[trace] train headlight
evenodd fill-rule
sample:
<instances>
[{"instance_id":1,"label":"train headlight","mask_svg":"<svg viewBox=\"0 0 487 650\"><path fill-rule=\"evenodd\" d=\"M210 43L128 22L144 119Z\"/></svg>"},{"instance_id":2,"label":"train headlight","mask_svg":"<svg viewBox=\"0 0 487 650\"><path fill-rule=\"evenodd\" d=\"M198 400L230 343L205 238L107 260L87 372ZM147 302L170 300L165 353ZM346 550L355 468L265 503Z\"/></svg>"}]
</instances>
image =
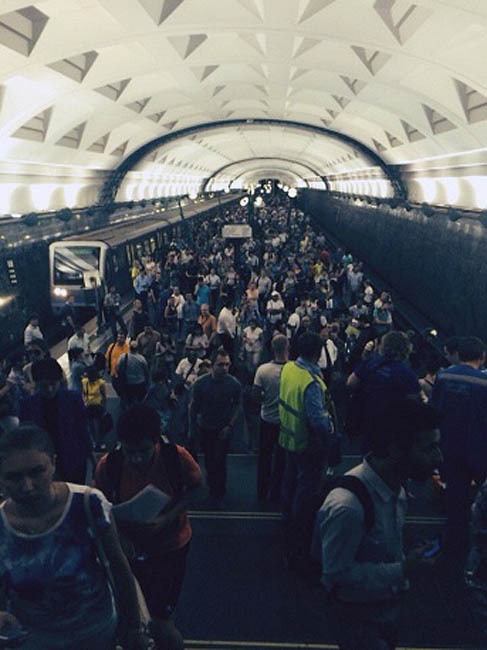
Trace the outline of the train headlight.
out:
<instances>
[{"instance_id":1,"label":"train headlight","mask_svg":"<svg viewBox=\"0 0 487 650\"><path fill-rule=\"evenodd\" d=\"M66 289L58 287L57 287L55 288L54 289L54 295L60 297L67 297L67 293L68 293Z\"/></svg>"}]
</instances>

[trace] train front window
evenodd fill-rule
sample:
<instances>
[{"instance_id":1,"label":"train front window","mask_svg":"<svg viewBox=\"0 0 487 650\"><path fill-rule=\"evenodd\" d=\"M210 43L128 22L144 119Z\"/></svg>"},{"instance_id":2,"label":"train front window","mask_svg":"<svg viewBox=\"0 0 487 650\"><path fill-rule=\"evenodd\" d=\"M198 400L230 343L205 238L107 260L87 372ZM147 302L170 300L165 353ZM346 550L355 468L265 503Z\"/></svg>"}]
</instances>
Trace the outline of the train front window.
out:
<instances>
[{"instance_id":1,"label":"train front window","mask_svg":"<svg viewBox=\"0 0 487 650\"><path fill-rule=\"evenodd\" d=\"M92 246L61 246L55 248L54 255L54 284L65 285L78 285L83 284L84 276L85 272L98 272L100 269L100 247Z\"/></svg>"}]
</instances>

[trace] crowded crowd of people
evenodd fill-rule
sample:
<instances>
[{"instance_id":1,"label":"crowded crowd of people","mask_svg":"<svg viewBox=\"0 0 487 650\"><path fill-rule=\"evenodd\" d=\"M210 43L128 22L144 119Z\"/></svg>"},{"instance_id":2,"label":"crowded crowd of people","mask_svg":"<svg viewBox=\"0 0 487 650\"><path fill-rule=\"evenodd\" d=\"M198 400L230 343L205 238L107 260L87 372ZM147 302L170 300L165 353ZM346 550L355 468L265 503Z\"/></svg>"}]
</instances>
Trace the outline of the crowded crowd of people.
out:
<instances>
[{"instance_id":1,"label":"crowded crowd of people","mask_svg":"<svg viewBox=\"0 0 487 650\"><path fill-rule=\"evenodd\" d=\"M436 478L434 485L444 485L447 523L439 555L454 557L460 571L472 542L468 576L479 611L487 608L485 487L479 494L475 509L473 541L468 534L472 480L480 487L487 474L487 446L485 345L473 336L448 339L443 357L409 331L401 331L390 294L373 287L360 262L315 230L310 218L283 198L269 193L262 208L234 207L197 227L185 222L182 239L136 261L132 267L133 302L126 318L116 288L108 286L103 303L105 326L113 338L102 355L90 347L90 338L67 301L69 377L49 354L35 314L24 331L25 352L3 361L0 379L0 484L5 500L0 508L1 577L5 589L0 628L16 634L28 633L22 648L108 648L116 636L128 650L148 647L150 635L158 648L183 648L183 639L171 620L183 582L191 534L187 508L202 488L199 453L204 459L208 509L220 509L227 493L227 455L237 442L257 453L256 499L281 510L286 543L284 565L308 577L316 572L330 597L329 605L341 650L395 648L405 591L417 572L430 570L438 556L427 543L404 554L402 532L410 483ZM339 466L344 431L363 455L362 463L341 478L330 477L330 468ZM240 223L251 225L252 237L223 239L222 226ZM151 620L150 627L143 623L142 595ZM107 409L112 387L118 403Z\"/></svg>"}]
</instances>

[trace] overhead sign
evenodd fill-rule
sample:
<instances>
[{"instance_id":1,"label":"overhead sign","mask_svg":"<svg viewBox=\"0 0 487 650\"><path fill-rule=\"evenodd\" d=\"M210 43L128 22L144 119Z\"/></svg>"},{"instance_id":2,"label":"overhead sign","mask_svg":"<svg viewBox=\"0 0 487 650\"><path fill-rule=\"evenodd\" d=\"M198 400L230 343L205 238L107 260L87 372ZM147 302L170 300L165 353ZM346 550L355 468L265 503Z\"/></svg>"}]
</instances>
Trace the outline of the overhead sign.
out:
<instances>
[{"instance_id":1,"label":"overhead sign","mask_svg":"<svg viewBox=\"0 0 487 650\"><path fill-rule=\"evenodd\" d=\"M246 224L229 224L222 227L222 237L226 239L244 239L252 237L252 229L250 225Z\"/></svg>"}]
</instances>

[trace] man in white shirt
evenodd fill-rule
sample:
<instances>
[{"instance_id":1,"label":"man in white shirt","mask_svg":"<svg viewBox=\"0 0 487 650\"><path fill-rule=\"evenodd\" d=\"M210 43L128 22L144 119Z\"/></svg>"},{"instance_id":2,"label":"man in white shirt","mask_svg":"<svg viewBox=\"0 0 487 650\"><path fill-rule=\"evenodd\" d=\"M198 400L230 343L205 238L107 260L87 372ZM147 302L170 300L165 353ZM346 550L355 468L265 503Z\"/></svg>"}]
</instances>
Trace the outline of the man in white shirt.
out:
<instances>
[{"instance_id":1,"label":"man in white shirt","mask_svg":"<svg viewBox=\"0 0 487 650\"><path fill-rule=\"evenodd\" d=\"M338 351L337 347L329 335L329 328L326 326L320 330L320 336L323 342L323 345L320 357L318 361L318 365L323 372L323 375L328 386L330 385L331 372L338 358Z\"/></svg>"},{"instance_id":2,"label":"man in white shirt","mask_svg":"<svg viewBox=\"0 0 487 650\"><path fill-rule=\"evenodd\" d=\"M186 348L187 356L181 359L175 371L175 373L184 386L185 389L189 391L198 377L198 371L202 361L197 355L196 349Z\"/></svg>"},{"instance_id":3,"label":"man in white shirt","mask_svg":"<svg viewBox=\"0 0 487 650\"><path fill-rule=\"evenodd\" d=\"M381 424L371 437L371 451L361 464L351 470L342 478L355 477L366 491L367 500L360 498L355 490L338 486L329 492L317 516L313 552L321 552L322 568L321 582L330 595L332 601L329 606L330 618L333 622L340 650L375 649L395 649L404 595L409 586L409 578L432 562L424 556L428 545L413 549L405 558L403 550L402 533L406 515L406 494L403 486L408 478L424 482L443 461L439 445L441 414L436 409L414 400L404 400L385 412ZM367 502L371 504L368 512L365 506Z\"/></svg>"},{"instance_id":4,"label":"man in white shirt","mask_svg":"<svg viewBox=\"0 0 487 650\"><path fill-rule=\"evenodd\" d=\"M271 299L267 303L266 309L268 321L273 325L281 320L282 318L285 307L280 295L276 290L271 295Z\"/></svg>"},{"instance_id":5,"label":"man in white shirt","mask_svg":"<svg viewBox=\"0 0 487 650\"><path fill-rule=\"evenodd\" d=\"M90 343L88 334L85 331L83 325L80 325L75 328L75 333L69 338L67 347L68 351L75 348L81 348L83 351L86 358L91 354Z\"/></svg>"},{"instance_id":6,"label":"man in white shirt","mask_svg":"<svg viewBox=\"0 0 487 650\"><path fill-rule=\"evenodd\" d=\"M230 300L225 300L224 305L220 312L217 322L217 333L220 339L221 344L225 349L233 361L234 351L234 342L236 334L236 329L237 325L235 316L232 311L232 304Z\"/></svg>"},{"instance_id":7,"label":"man in white shirt","mask_svg":"<svg viewBox=\"0 0 487 650\"><path fill-rule=\"evenodd\" d=\"M28 324L24 331L24 346L26 347L33 342L38 341L43 341L44 337L39 325L39 318L37 314L32 314Z\"/></svg>"},{"instance_id":8,"label":"man in white shirt","mask_svg":"<svg viewBox=\"0 0 487 650\"><path fill-rule=\"evenodd\" d=\"M261 416L257 477L257 493L259 501L264 501L268 499L272 502L278 502L280 497L280 490L285 461L285 455L281 447L277 444L280 430L279 403L280 378L283 366L288 361L289 351L289 343L285 335L276 335L272 340L271 344L274 360L259 366L254 379L254 395L261 404L260 418Z\"/></svg>"}]
</instances>

